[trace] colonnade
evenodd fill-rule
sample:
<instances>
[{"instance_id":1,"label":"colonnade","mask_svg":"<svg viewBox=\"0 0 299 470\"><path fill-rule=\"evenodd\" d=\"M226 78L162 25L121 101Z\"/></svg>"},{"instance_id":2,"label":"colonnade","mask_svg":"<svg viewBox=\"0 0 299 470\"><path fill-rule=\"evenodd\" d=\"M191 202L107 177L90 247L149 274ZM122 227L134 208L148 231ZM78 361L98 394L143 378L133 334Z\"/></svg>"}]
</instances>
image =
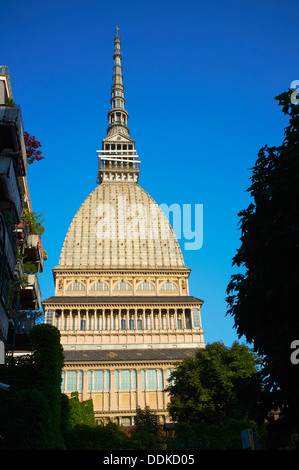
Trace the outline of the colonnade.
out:
<instances>
[{"instance_id":1,"label":"colonnade","mask_svg":"<svg viewBox=\"0 0 299 470\"><path fill-rule=\"evenodd\" d=\"M110 331L139 330L168 330L201 328L200 314L198 308L152 308L104 309L106 308L82 309L47 309L45 316L45 321L55 326L62 331Z\"/></svg>"}]
</instances>

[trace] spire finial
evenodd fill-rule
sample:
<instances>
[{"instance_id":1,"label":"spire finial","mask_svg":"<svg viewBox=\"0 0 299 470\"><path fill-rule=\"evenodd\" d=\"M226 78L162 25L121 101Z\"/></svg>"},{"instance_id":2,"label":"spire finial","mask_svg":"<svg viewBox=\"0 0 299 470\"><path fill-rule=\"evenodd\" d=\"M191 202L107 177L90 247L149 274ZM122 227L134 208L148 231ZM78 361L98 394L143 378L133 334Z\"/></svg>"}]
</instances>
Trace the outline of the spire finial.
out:
<instances>
[{"instance_id":1,"label":"spire finial","mask_svg":"<svg viewBox=\"0 0 299 470\"><path fill-rule=\"evenodd\" d=\"M113 181L138 182L139 168L140 163L135 148L135 140L130 137L127 124L128 118L128 113L125 109L125 99L122 72L120 42L120 38L118 34L118 27L116 27L116 35L114 41L114 54L113 58L114 62L111 95L111 108L108 112L108 117L109 125L107 131L107 137L102 140L102 150L97 151L99 161L98 174L98 183L109 181Z\"/></svg>"},{"instance_id":2,"label":"spire finial","mask_svg":"<svg viewBox=\"0 0 299 470\"><path fill-rule=\"evenodd\" d=\"M111 108L108 114L109 126L107 130L108 135L119 133L125 135L129 135L129 130L127 126L128 114L124 107L125 107L125 99L123 81L121 61L122 57L121 55L120 42L120 38L118 32L119 27L116 27L116 34L114 44L114 53L113 57L114 61L113 74L112 86L111 95Z\"/></svg>"}]
</instances>

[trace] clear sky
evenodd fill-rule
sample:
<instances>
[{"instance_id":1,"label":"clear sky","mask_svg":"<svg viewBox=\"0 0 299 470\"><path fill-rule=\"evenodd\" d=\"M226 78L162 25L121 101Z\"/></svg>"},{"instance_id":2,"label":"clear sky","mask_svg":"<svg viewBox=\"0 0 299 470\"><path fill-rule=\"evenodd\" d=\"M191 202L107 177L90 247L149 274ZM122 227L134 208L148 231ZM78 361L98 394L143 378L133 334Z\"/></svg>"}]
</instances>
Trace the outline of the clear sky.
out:
<instances>
[{"instance_id":1,"label":"clear sky","mask_svg":"<svg viewBox=\"0 0 299 470\"><path fill-rule=\"evenodd\" d=\"M160 204L203 204L203 244L200 250L184 251L184 240L180 240L186 266L192 269L189 281L191 294L204 300L202 318L206 343L222 340L228 347L237 338L231 317L226 316L226 288L231 275L238 270L231 263L239 245L238 212L249 205L250 168L254 165L258 150L265 145L279 145L283 140L286 121L273 97L289 88L292 81L299 79L298 60L298 1L237 0L181 1L173 0L144 2L136 1L64 0L47 2L15 0L1 3L1 64L9 67L15 103L21 106L24 128L41 142L44 159L27 167L33 211L43 214L45 229L43 244L48 256L40 281L43 300L54 295L52 268L58 265L61 248L68 228L79 206L96 186L97 166L96 150L100 148L108 126L107 115L110 105L115 27L118 26L121 39L122 61L130 134L136 141L136 147L142 163L139 184Z\"/></svg>"}]
</instances>

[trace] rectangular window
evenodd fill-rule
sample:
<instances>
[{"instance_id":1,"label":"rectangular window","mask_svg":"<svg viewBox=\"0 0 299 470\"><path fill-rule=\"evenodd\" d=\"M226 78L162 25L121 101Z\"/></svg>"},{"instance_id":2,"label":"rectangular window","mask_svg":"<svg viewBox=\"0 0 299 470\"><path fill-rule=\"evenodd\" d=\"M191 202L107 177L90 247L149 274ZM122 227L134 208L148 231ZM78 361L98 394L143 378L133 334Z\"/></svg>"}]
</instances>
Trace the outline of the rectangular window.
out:
<instances>
[{"instance_id":1,"label":"rectangular window","mask_svg":"<svg viewBox=\"0 0 299 470\"><path fill-rule=\"evenodd\" d=\"M159 369L157 373L158 373L158 388L162 389L163 387L163 376L162 369Z\"/></svg>"},{"instance_id":2,"label":"rectangular window","mask_svg":"<svg viewBox=\"0 0 299 470\"><path fill-rule=\"evenodd\" d=\"M149 369L147 370L142 370L141 373L142 385L142 389L154 390L163 388L163 374L162 369L156 370L158 369Z\"/></svg>"},{"instance_id":3,"label":"rectangular window","mask_svg":"<svg viewBox=\"0 0 299 470\"><path fill-rule=\"evenodd\" d=\"M122 417L121 420L121 424L124 426L130 426L131 424L131 418L129 417Z\"/></svg>"},{"instance_id":4,"label":"rectangular window","mask_svg":"<svg viewBox=\"0 0 299 470\"><path fill-rule=\"evenodd\" d=\"M126 330L126 320L125 319L121 319L121 328L122 330Z\"/></svg>"},{"instance_id":5,"label":"rectangular window","mask_svg":"<svg viewBox=\"0 0 299 470\"><path fill-rule=\"evenodd\" d=\"M137 374L136 370L131 370L131 388L132 390L136 390L137 388Z\"/></svg>"},{"instance_id":6,"label":"rectangular window","mask_svg":"<svg viewBox=\"0 0 299 470\"><path fill-rule=\"evenodd\" d=\"M78 391L82 391L83 389L83 371L79 371L77 372L78 376Z\"/></svg>"},{"instance_id":7,"label":"rectangular window","mask_svg":"<svg viewBox=\"0 0 299 470\"><path fill-rule=\"evenodd\" d=\"M142 390L145 390L146 385L145 382L145 370L142 370L141 372L142 386Z\"/></svg>"},{"instance_id":8,"label":"rectangular window","mask_svg":"<svg viewBox=\"0 0 299 470\"><path fill-rule=\"evenodd\" d=\"M75 371L67 371L67 391L73 391L77 390L77 372Z\"/></svg>"},{"instance_id":9,"label":"rectangular window","mask_svg":"<svg viewBox=\"0 0 299 470\"><path fill-rule=\"evenodd\" d=\"M104 371L94 371L93 378L94 383L93 384L93 389L96 390L103 390L104 388Z\"/></svg>"},{"instance_id":10,"label":"rectangular window","mask_svg":"<svg viewBox=\"0 0 299 470\"><path fill-rule=\"evenodd\" d=\"M115 373L115 390L136 390L137 386L137 375L136 370L124 370L120 371L116 370Z\"/></svg>"},{"instance_id":11,"label":"rectangular window","mask_svg":"<svg viewBox=\"0 0 299 470\"><path fill-rule=\"evenodd\" d=\"M65 388L65 373L63 370L62 375L61 390L63 392Z\"/></svg>"},{"instance_id":12,"label":"rectangular window","mask_svg":"<svg viewBox=\"0 0 299 470\"><path fill-rule=\"evenodd\" d=\"M147 388L150 389L156 389L157 387L157 378L156 369L151 369L146 371L147 373Z\"/></svg>"},{"instance_id":13,"label":"rectangular window","mask_svg":"<svg viewBox=\"0 0 299 470\"><path fill-rule=\"evenodd\" d=\"M92 389L92 371L88 371L88 391L91 391Z\"/></svg>"},{"instance_id":14,"label":"rectangular window","mask_svg":"<svg viewBox=\"0 0 299 470\"><path fill-rule=\"evenodd\" d=\"M199 310L197 309L193 309L193 327L198 328L200 327L199 314Z\"/></svg>"},{"instance_id":15,"label":"rectangular window","mask_svg":"<svg viewBox=\"0 0 299 470\"><path fill-rule=\"evenodd\" d=\"M48 310L47 312L46 319L45 323L50 324L52 324L53 320L53 310Z\"/></svg>"},{"instance_id":16,"label":"rectangular window","mask_svg":"<svg viewBox=\"0 0 299 470\"><path fill-rule=\"evenodd\" d=\"M111 371L107 370L105 372L105 390L110 390L110 372Z\"/></svg>"},{"instance_id":17,"label":"rectangular window","mask_svg":"<svg viewBox=\"0 0 299 470\"><path fill-rule=\"evenodd\" d=\"M130 388L130 370L125 370L121 371L121 390L129 390Z\"/></svg>"}]
</instances>

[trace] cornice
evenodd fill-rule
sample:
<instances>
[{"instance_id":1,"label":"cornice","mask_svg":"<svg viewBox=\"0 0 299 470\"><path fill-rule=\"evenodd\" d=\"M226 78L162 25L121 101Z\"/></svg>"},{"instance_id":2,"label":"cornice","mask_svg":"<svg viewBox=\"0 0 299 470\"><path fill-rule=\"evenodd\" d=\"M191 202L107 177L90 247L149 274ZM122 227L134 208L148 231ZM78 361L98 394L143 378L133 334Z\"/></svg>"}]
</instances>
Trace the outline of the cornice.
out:
<instances>
[{"instance_id":1,"label":"cornice","mask_svg":"<svg viewBox=\"0 0 299 470\"><path fill-rule=\"evenodd\" d=\"M190 274L191 270L192 269L184 267L182 268L177 268L169 269L171 268L153 269L100 269L88 268L84 269L80 268L68 268L58 266L52 269L54 274L65 275L78 275L82 276L84 275L88 276L92 275L97 276L106 276L113 275L120 276L118 275L137 276L135 275L141 276L145 275L147 276L151 275L156 276L168 274L175 275Z\"/></svg>"},{"instance_id":2,"label":"cornice","mask_svg":"<svg viewBox=\"0 0 299 470\"><path fill-rule=\"evenodd\" d=\"M137 369L141 369L149 366L152 368L164 366L173 366L175 363L184 361L182 359L162 360L154 360L156 361L148 360L133 361L123 360L124 361L118 360L114 362L110 361L103 360L93 361L84 362L84 360L80 361L64 361L64 365L63 370L78 368L79 367L84 370L94 369L95 367L99 368L100 365L104 369L111 369L117 370L117 368L124 368L133 367Z\"/></svg>"},{"instance_id":3,"label":"cornice","mask_svg":"<svg viewBox=\"0 0 299 470\"><path fill-rule=\"evenodd\" d=\"M79 302L74 300L73 302L63 302L63 300L57 302L44 300L41 304L51 308L80 309L80 308L84 309L88 308L93 309L118 309L127 307L132 308L158 308L167 305L168 308L189 308L201 306L204 302L202 300L181 302L174 302L163 300L156 302L143 302L125 301L113 302L113 303L101 301L93 303L85 302Z\"/></svg>"}]
</instances>

